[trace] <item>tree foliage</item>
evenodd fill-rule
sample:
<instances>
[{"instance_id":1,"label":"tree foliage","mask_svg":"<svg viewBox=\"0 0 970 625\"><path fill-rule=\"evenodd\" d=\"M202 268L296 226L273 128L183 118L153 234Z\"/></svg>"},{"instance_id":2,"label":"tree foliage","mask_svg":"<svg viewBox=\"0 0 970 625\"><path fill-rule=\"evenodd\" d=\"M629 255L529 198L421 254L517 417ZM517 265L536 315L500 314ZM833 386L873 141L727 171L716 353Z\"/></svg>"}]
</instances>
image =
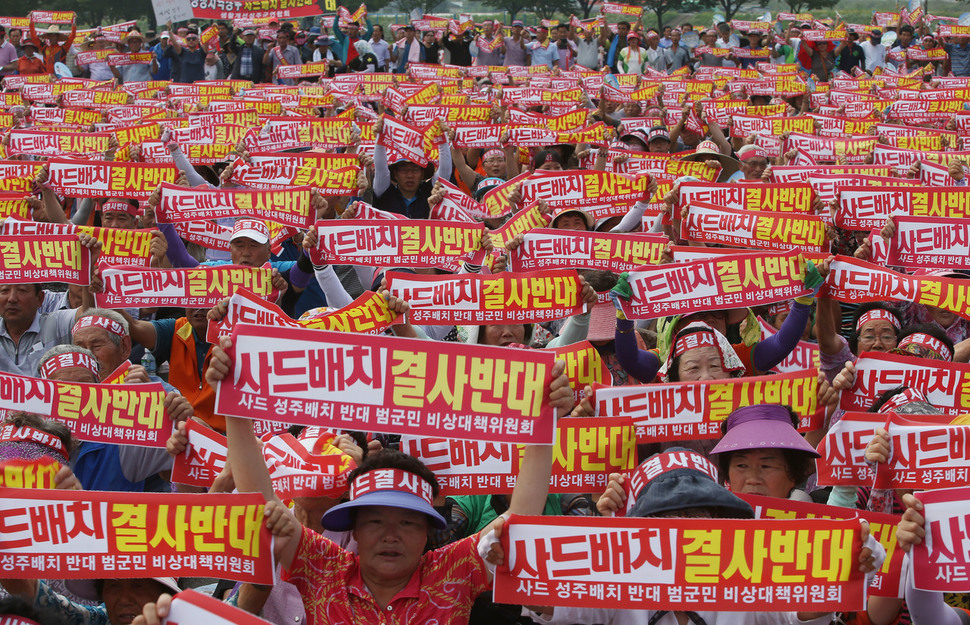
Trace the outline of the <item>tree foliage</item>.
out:
<instances>
[{"instance_id":1,"label":"tree foliage","mask_svg":"<svg viewBox=\"0 0 970 625\"><path fill-rule=\"evenodd\" d=\"M572 7L573 11L582 14L582 19L589 19L595 6L600 0L572 0Z\"/></svg>"},{"instance_id":2,"label":"tree foliage","mask_svg":"<svg viewBox=\"0 0 970 625\"><path fill-rule=\"evenodd\" d=\"M828 9L836 6L839 0L784 0L789 9L792 13L813 12L824 9Z\"/></svg>"},{"instance_id":3,"label":"tree foliage","mask_svg":"<svg viewBox=\"0 0 970 625\"><path fill-rule=\"evenodd\" d=\"M405 13L409 13L416 9L423 14L433 13L437 8L444 4L443 0L394 0L394 6L401 11ZM368 3L368 10L371 11L370 6Z\"/></svg>"},{"instance_id":4,"label":"tree foliage","mask_svg":"<svg viewBox=\"0 0 970 625\"><path fill-rule=\"evenodd\" d=\"M658 25L658 29L662 31L664 25L663 16L668 13L691 13L706 9L714 6L716 0L641 0L638 4L644 7L645 11L653 12L656 17ZM717 0L723 2L726 0Z\"/></svg>"},{"instance_id":5,"label":"tree foliage","mask_svg":"<svg viewBox=\"0 0 970 625\"><path fill-rule=\"evenodd\" d=\"M549 19L558 11L565 9L566 6L559 2L551 0L484 0L483 4L487 7L494 10L508 12L510 15L510 21L516 19L517 14L524 11L534 11L541 19Z\"/></svg>"}]
</instances>

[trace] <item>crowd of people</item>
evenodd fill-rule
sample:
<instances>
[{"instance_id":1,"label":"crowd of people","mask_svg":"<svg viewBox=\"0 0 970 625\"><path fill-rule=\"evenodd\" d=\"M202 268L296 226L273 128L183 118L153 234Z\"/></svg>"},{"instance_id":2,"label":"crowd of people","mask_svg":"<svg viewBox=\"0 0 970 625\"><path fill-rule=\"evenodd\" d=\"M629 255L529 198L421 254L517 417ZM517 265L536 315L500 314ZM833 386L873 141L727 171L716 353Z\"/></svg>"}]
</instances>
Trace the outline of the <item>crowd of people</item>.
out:
<instances>
[{"instance_id":1,"label":"crowd of people","mask_svg":"<svg viewBox=\"0 0 970 625\"><path fill-rule=\"evenodd\" d=\"M839 193L823 198L820 186L802 211L826 222L823 252L799 275L803 296L746 308L715 307L646 320L624 315L631 274L578 266L583 312L550 322L537 316L522 323L446 325L411 323L408 302L387 288L387 271L449 276L445 268L411 267L397 258L374 266L325 264L312 261L324 228L351 219L485 223L486 232L457 273L489 276L520 271L513 258L529 245L531 228L502 229L532 210L542 233L587 234L593 242L628 234L665 242L651 264L682 263L681 254L740 253L753 250L690 239L682 185L795 185L783 170L847 176L852 165L871 168L840 184L960 188L966 185L965 117L955 108L900 109L896 103L963 99L970 74L970 45L953 20L906 14L879 23L853 24L801 15L772 23L722 22L701 30L688 23L656 30L609 16L536 26L426 17L411 24L382 26L365 17L329 16L308 27L277 18L173 25L156 34L129 24L80 30L72 23L0 27L4 137L0 168L27 163L37 169L0 179L4 203L26 202L26 215L9 208L6 220L149 232L148 270L217 266L271 267L278 307L293 320L347 308L368 291L378 292L402 321L384 331L390 337L458 343L473 356L477 346L550 351L586 342L604 366L606 387L699 384L775 374L802 348L818 353L818 403L827 413L820 430L799 432L800 414L763 396L730 412L719 438L640 443L635 464L684 453L693 464L665 472L635 493L628 488L632 472L611 474L604 492L550 493L553 446L526 445L512 494L441 495L435 472L401 449L400 435L291 426L309 449L335 448L355 465L342 496L282 498L275 491L251 420L216 413L216 387L233 375L232 340L210 343L209 326L230 314L226 300L211 308L105 308L94 305L106 283L96 262L88 284L0 283L0 373L68 383L163 383L171 436L165 449L92 441L57 420L6 404L0 438L0 462L59 459L55 488L142 493L255 491L264 495L277 579L272 587L216 579L199 589L274 623L543 623L732 624L845 622L931 625L967 622L964 599L916 589L906 576L900 597L872 596L860 612L794 611L779 603L772 612L623 610L593 599L584 607L497 604L489 593L494 567L505 559L500 539L508 514L553 516L754 519L748 495L896 514L898 547L908 552L926 536L921 504L911 492L843 486L819 487L815 475L818 444L841 417L840 396L852 387L860 354L885 352L949 364L970 361L970 314L958 304L936 307L905 298L868 303L828 297L823 287L835 254L880 263L876 249L896 235L892 216L877 232L836 227ZM250 217L212 221L225 238L194 236L159 207L168 188L95 198L51 179L53 164L115 163L177 169L173 186L194 189L265 188L258 171L277 180L324 167L296 163L340 156L356 168L353 192L315 188L308 209L317 225L301 230ZM4 579L0 612L45 624L157 624L169 614L171 596L199 580L161 578L88 580ZM187 450L189 422L227 437L227 469L206 489L172 481L173 461ZM561 418L598 417L594 389L577 383L561 359L552 370L545 396ZM576 171L596 172L644 190L620 203L602 189L575 203L561 199L575 189L531 184ZM941 414L919 390L903 386L881 395L868 409L910 415ZM740 132L741 116L779 122L807 120L812 132ZM862 523L858 566L867 574L881 566L886 553ZM865 458L875 466L893 458L889 435L881 428L867 442ZM105 236L82 228L79 242L97 258ZM351 129L325 138L297 130L324 122ZM962 267L937 266L929 275L966 280ZM829 142L872 140L861 154ZM23 136L57 137L54 151ZM425 138L402 144L401 127ZM878 147L891 148L895 161L880 161ZM46 432L46 442L9 432ZM388 478L396 488L374 488L377 478Z\"/></svg>"}]
</instances>

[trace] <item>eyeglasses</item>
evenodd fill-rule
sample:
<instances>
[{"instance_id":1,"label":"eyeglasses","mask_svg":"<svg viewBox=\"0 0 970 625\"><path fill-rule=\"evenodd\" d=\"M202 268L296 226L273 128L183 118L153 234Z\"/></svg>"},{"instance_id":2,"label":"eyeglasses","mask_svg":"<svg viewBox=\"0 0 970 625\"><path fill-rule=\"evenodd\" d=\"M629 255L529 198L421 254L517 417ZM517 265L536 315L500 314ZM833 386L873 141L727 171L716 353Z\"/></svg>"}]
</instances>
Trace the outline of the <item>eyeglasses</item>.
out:
<instances>
[{"instance_id":1,"label":"eyeglasses","mask_svg":"<svg viewBox=\"0 0 970 625\"><path fill-rule=\"evenodd\" d=\"M888 332L877 335L874 333L863 333L859 335L859 340L871 342L879 341L885 343L895 342L897 338L895 334L889 333Z\"/></svg>"}]
</instances>

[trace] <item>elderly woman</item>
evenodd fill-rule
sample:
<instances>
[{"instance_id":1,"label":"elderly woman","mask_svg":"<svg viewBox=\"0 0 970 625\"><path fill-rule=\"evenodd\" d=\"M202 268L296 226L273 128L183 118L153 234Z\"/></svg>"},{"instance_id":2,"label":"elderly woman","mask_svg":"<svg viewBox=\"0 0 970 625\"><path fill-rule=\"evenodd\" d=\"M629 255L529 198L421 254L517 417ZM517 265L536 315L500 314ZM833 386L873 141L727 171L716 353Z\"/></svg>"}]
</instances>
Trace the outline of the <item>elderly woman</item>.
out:
<instances>
[{"instance_id":1,"label":"elderly woman","mask_svg":"<svg viewBox=\"0 0 970 625\"><path fill-rule=\"evenodd\" d=\"M815 471L814 460L821 455L796 431L798 417L787 406L773 405L754 405L740 408L731 413L722 425L723 436L710 454L717 458L721 474L731 492L759 495L810 502L812 498L795 487L804 482Z\"/></svg>"},{"instance_id":2,"label":"elderly woman","mask_svg":"<svg viewBox=\"0 0 970 625\"><path fill-rule=\"evenodd\" d=\"M816 330L821 360L821 370L830 381L834 378L848 361L854 360L854 356L867 351L888 352L897 346L902 325L899 315L889 306L878 303L867 304L859 307L853 315L852 333L848 341L838 334L838 320L842 318L839 302L826 298L819 298L816 319Z\"/></svg>"}]
</instances>

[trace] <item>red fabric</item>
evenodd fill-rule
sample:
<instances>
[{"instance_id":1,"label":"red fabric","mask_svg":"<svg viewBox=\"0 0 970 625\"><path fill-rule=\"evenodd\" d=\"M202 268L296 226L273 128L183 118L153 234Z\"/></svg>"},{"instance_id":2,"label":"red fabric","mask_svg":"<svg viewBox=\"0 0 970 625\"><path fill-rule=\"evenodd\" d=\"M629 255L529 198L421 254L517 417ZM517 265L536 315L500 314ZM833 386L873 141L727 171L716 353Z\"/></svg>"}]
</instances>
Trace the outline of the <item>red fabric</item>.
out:
<instances>
[{"instance_id":1,"label":"red fabric","mask_svg":"<svg viewBox=\"0 0 970 625\"><path fill-rule=\"evenodd\" d=\"M387 608L381 609L365 586L360 574L358 556L341 548L335 543L305 527L292 566L282 573L283 580L293 583L299 590L305 605L308 625L324 625L334 623L365 625L384 623L391 625L411 625L421 623L436 623L440 625L467 624L471 607L478 595L490 588L484 564L477 551L477 534L424 554L408 585L396 595Z\"/></svg>"}]
</instances>

